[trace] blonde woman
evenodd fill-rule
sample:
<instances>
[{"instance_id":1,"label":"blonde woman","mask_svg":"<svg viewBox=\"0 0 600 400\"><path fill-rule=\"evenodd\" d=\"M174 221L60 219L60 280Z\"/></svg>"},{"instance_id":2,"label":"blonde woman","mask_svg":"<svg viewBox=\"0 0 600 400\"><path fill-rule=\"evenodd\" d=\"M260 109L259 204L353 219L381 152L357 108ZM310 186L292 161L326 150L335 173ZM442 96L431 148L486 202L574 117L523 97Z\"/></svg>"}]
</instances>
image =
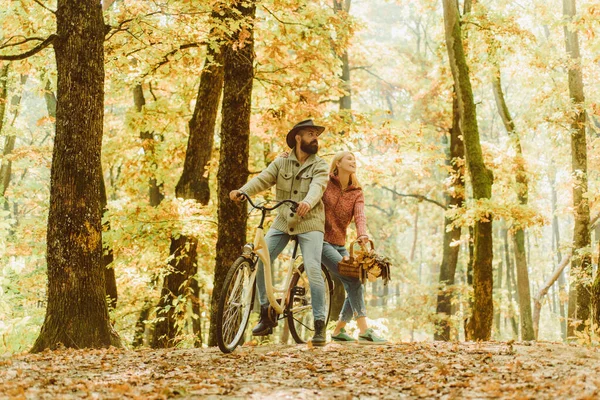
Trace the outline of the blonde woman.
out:
<instances>
[{"instance_id":1,"label":"blonde woman","mask_svg":"<svg viewBox=\"0 0 600 400\"><path fill-rule=\"evenodd\" d=\"M364 198L362 190L356 177L356 158L351 152L344 151L336 154L331 163L329 179L322 199L325 207L325 231L321 263L327 267L331 274L339 278L343 285L346 293L346 298L336 326L332 334L332 341L338 343L356 343L357 341L346 333L345 328L346 324L356 317L359 333L358 343L369 345L386 344L387 340L377 336L367 325L362 282L357 278L352 278L340 275L338 269L338 264L343 258L349 256L347 249L345 249L347 229L353 218L356 226L358 239L361 244L367 244L369 239L366 230L366 219L364 211Z\"/></svg>"}]
</instances>

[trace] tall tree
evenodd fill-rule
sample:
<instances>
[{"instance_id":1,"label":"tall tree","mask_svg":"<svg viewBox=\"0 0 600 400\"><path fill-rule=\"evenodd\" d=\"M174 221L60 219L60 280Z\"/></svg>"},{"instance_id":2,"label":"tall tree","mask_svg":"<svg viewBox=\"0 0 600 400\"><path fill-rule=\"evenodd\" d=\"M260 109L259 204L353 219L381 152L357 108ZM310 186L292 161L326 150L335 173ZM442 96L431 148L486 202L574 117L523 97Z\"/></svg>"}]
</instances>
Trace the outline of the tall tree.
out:
<instances>
[{"instance_id":1,"label":"tall tree","mask_svg":"<svg viewBox=\"0 0 600 400\"><path fill-rule=\"evenodd\" d=\"M582 331L585 327L584 322L590 318L590 297L592 270L590 247L590 218L589 201L587 196L588 188L586 134L586 113L584 107L585 102L578 34L572 25L572 21L576 14L576 0L563 0L564 31L566 51L569 59L568 80L569 92L573 107L571 111L571 159L573 179L573 203L574 215L573 254L571 264L571 277L572 283L569 291L568 314L569 319L568 330L568 336L573 336L575 329ZM600 294L600 280L597 279L594 290ZM600 299L597 295L594 299Z\"/></svg>"},{"instance_id":2,"label":"tall tree","mask_svg":"<svg viewBox=\"0 0 600 400\"><path fill-rule=\"evenodd\" d=\"M345 93L339 98L339 105L340 111L346 110L349 112L352 107L352 100L351 95L352 95L350 79L349 52L347 48L345 48L339 58L342 64L342 69L340 78L342 81L342 88ZM351 0L333 0L334 12L345 17L349 15L351 4Z\"/></svg>"},{"instance_id":3,"label":"tall tree","mask_svg":"<svg viewBox=\"0 0 600 400\"><path fill-rule=\"evenodd\" d=\"M518 339L519 335L519 326L515 317L516 313L513 306L513 302L514 298L513 293L514 269L511 261L510 250L509 236L505 221L502 222L501 234L503 241L503 259L506 269L506 283L508 308L508 312L513 334L513 338ZM518 290L517 292L517 301L518 299Z\"/></svg>"},{"instance_id":4,"label":"tall tree","mask_svg":"<svg viewBox=\"0 0 600 400\"><path fill-rule=\"evenodd\" d=\"M209 345L216 346L216 312L224 279L229 267L235 260L245 242L247 217L246 205L233 202L229 199L229 192L242 186L248 179L248 165L250 122L253 78L254 46L254 36L253 27L256 5L253 0L247 1L235 1L232 7L232 18L240 22L223 48L224 58L224 80L221 131L220 163L217 175L218 183L218 232L214 278L214 287L211 300L211 316L209 338Z\"/></svg>"},{"instance_id":5,"label":"tall tree","mask_svg":"<svg viewBox=\"0 0 600 400\"><path fill-rule=\"evenodd\" d=\"M552 222L552 229L553 233L552 238L552 247L556 255L558 265L562 264L562 256L561 247L560 230L557 212L557 205L558 199L556 187L556 170L552 164L549 173L549 180L551 192ZM567 324L565 308L565 303L563 300L563 294L565 293L566 281L564 272L563 270L558 277L559 310L561 319L561 332L563 340L567 340Z\"/></svg>"},{"instance_id":6,"label":"tall tree","mask_svg":"<svg viewBox=\"0 0 600 400\"><path fill-rule=\"evenodd\" d=\"M0 134L2 131L6 109L8 91L8 74L10 66L10 63L6 62L0 63Z\"/></svg>"},{"instance_id":7,"label":"tall tree","mask_svg":"<svg viewBox=\"0 0 600 400\"><path fill-rule=\"evenodd\" d=\"M142 146L144 150L144 154L152 170L156 167L155 154L155 141L154 132L145 130L141 130L140 133L140 138L142 141ZM162 192L163 185L158 183L156 176L152 173L148 183L149 204L154 207L158 206L164 198L164 194ZM133 91L134 105L137 113L141 113L143 110L146 103L142 84L140 83L134 87Z\"/></svg>"},{"instance_id":8,"label":"tall tree","mask_svg":"<svg viewBox=\"0 0 600 400\"><path fill-rule=\"evenodd\" d=\"M516 176L516 189L518 200L521 205L527 205L529 193L529 186L527 173L520 138L505 100L501 79L501 72L499 67L497 67L492 78L493 90L497 108L516 154L515 160ZM517 288L519 295L519 305L521 329L521 340L535 340L533 325L530 290L529 275L527 265L527 255L525 249L525 231L521 226L517 226L513 236L515 259L517 274Z\"/></svg>"},{"instance_id":9,"label":"tall tree","mask_svg":"<svg viewBox=\"0 0 600 400\"><path fill-rule=\"evenodd\" d=\"M207 52L204 66L200 79L200 83L193 115L189 122L189 135L183 171L176 187L177 198L194 199L205 205L210 201L210 194L208 167L212 157L213 143L217 114L222 92L224 75L223 62L223 56L218 39L220 27L214 27L210 36L211 43L207 46ZM217 23L219 19L219 14L213 11L212 18L213 23Z\"/></svg>"},{"instance_id":10,"label":"tall tree","mask_svg":"<svg viewBox=\"0 0 600 400\"><path fill-rule=\"evenodd\" d=\"M457 2L453 0L443 0L445 31L447 49L458 100L467 166L471 181L474 200L490 199L493 179L491 171L486 168L483 159L476 116L476 108L474 103L471 83L463 45L459 11ZM493 271L492 267L493 251L492 224L491 215L481 215L475 223L474 232L473 282L474 294L472 316L469 321L466 332L467 338L474 340L486 340L490 338L493 319Z\"/></svg>"},{"instance_id":11,"label":"tall tree","mask_svg":"<svg viewBox=\"0 0 600 400\"><path fill-rule=\"evenodd\" d=\"M352 103L351 99L352 97L350 77L349 55L347 47L345 45L340 56L335 49L342 44L335 43L334 47L334 51L341 63L342 67L340 78L342 82L341 88L345 91L339 98L339 112L351 114ZM332 275L332 279L334 286L334 290L331 297L331 310L330 314L332 320L337 320L343 306L346 296L342 282L336 277ZM344 18L348 18L351 5L351 0L334 0L333 5L334 13Z\"/></svg>"},{"instance_id":12,"label":"tall tree","mask_svg":"<svg viewBox=\"0 0 600 400\"><path fill-rule=\"evenodd\" d=\"M104 271L105 281L105 287L109 309L115 309L117 305L118 295L115 270L112 264L114 260L114 256L112 246L103 244L103 248L101 262L101 267ZM100 203L103 216L107 209L107 199L106 188L103 176L100 176ZM110 231L110 222L104 220L102 232Z\"/></svg>"},{"instance_id":13,"label":"tall tree","mask_svg":"<svg viewBox=\"0 0 600 400\"><path fill-rule=\"evenodd\" d=\"M0 168L0 196L3 198L10 182L11 170L11 166L12 162L10 160L6 160L6 156L10 154L13 151L16 137L13 135L6 135L3 148L3 159ZM0 133L2 133L8 100L8 72L11 64L5 61L0 69Z\"/></svg>"},{"instance_id":14,"label":"tall tree","mask_svg":"<svg viewBox=\"0 0 600 400\"><path fill-rule=\"evenodd\" d=\"M17 136L15 134L5 135L6 138L3 150L3 159L0 168L0 195L4 197L7 189L10 185L12 177L12 161L9 156L14 150L16 143ZM10 126L14 126L15 122L19 115L21 108L21 104L25 85L28 79L28 75L24 74L21 74L19 91L17 94L13 95L10 101L10 108L12 111ZM8 62L5 66L6 75L4 81L4 86L3 91L7 91L8 71L9 65ZM3 115L6 114L6 104L8 104L8 97L6 97L4 107L2 111ZM18 218L16 208L13 216L16 220ZM2 128L4 124L0 122L0 128ZM5 207L8 207L8 203L5 203ZM7 92L5 96L9 96ZM0 74L5 72L3 70Z\"/></svg>"},{"instance_id":15,"label":"tall tree","mask_svg":"<svg viewBox=\"0 0 600 400\"><path fill-rule=\"evenodd\" d=\"M47 238L48 300L45 319L32 351L36 352L61 345L74 348L120 346L120 339L110 325L105 287L105 278L101 263L102 251L102 209L100 201L101 179L101 151L104 105L104 41L105 27L100 4L93 0L58 0L56 13L57 33L54 45L58 76L57 87L56 133L52 159L50 199Z\"/></svg>"},{"instance_id":16,"label":"tall tree","mask_svg":"<svg viewBox=\"0 0 600 400\"><path fill-rule=\"evenodd\" d=\"M452 313L452 306L451 302L456 269L460 250L460 246L452 244L459 241L461 236L461 228L452 226L453 220L445 215L444 222L443 253L439 277L440 289L437 300L437 313L439 318L436 322L436 330L434 334L434 340L451 340L449 318ZM452 126L449 131L450 140L447 152L446 164L450 169L451 184L445 194L447 208L451 209L463 207L465 191L464 186L464 169L461 161L464 157L464 146L460 129L460 117L458 101L454 94L452 104Z\"/></svg>"},{"instance_id":17,"label":"tall tree","mask_svg":"<svg viewBox=\"0 0 600 400\"><path fill-rule=\"evenodd\" d=\"M176 197L186 199L193 199L204 205L208 204L210 197L207 168L211 158L217 113L222 93L224 76L223 55L220 46L209 44L201 77L194 112L189 124L189 137L183 171L176 187ZM171 237L169 271L164 280L158 309L160 310L172 304L172 300L181 296L191 297L193 311L196 316L193 323L197 345L201 345L201 336L199 320L199 287L195 277L197 270L197 258L196 249L199 241L193 236L178 234ZM156 324L153 341L153 347L164 347L172 345L178 332L176 307L169 307ZM219 28L213 28L212 40L216 39ZM212 16L215 23L219 18L215 11Z\"/></svg>"}]
</instances>

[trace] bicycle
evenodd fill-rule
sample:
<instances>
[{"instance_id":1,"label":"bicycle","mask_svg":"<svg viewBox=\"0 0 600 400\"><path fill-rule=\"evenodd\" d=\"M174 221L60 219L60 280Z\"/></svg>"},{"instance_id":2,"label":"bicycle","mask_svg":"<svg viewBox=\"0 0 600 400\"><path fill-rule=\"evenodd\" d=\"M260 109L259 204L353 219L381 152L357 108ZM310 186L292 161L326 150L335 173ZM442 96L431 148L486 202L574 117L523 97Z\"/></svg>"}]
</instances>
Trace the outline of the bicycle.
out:
<instances>
[{"instance_id":1,"label":"bicycle","mask_svg":"<svg viewBox=\"0 0 600 400\"><path fill-rule=\"evenodd\" d=\"M253 208L261 211L261 219L256 231L253 243L247 243L243 248L242 254L230 267L224 282L217 310L217 342L221 352L230 353L243 342L253 305L256 289L256 280L257 264L260 259L263 263L266 291L269 302L269 317L276 323L281 319L287 319L289 332L297 344L306 343L312 336L314 329L309 283L303 263L295 267L299 245L297 236L291 236L294 246L283 286L279 288L275 287L272 280L270 255L265 240L263 227L267 214L286 203L291 204L291 210L295 213L298 203L291 200L284 200L271 207L255 205L247 194L242 193ZM327 269L321 264L323 277L326 284L325 299L327 314L325 325L327 325L331 306L331 296L333 292L333 283ZM276 294L282 294L278 299Z\"/></svg>"}]
</instances>

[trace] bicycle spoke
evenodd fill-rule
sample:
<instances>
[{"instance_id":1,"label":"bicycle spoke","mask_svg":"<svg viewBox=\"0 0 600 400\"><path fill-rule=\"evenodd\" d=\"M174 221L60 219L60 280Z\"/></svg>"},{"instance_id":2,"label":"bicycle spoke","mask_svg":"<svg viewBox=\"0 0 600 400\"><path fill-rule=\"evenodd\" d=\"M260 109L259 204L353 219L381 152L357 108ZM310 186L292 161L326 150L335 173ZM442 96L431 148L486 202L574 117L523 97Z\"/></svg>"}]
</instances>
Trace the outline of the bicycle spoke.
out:
<instances>
[{"instance_id":1,"label":"bicycle spoke","mask_svg":"<svg viewBox=\"0 0 600 400\"><path fill-rule=\"evenodd\" d=\"M306 272L302 266L299 266L297 270L300 272L295 275L289 290L293 293L298 293L298 295L293 295L292 302L289 306L288 315L288 325L292 336L297 343L305 343L310 340L314 332L314 326L311 290ZM322 268L323 277L328 289L325 292L325 306L328 314L330 306L331 281L327 272ZM298 288L304 288L299 290Z\"/></svg>"},{"instance_id":2,"label":"bicycle spoke","mask_svg":"<svg viewBox=\"0 0 600 400\"><path fill-rule=\"evenodd\" d=\"M309 311L313 308L312 307L311 305L304 305L302 306L290 308L290 312L294 314L299 313L303 311Z\"/></svg>"},{"instance_id":3,"label":"bicycle spoke","mask_svg":"<svg viewBox=\"0 0 600 400\"><path fill-rule=\"evenodd\" d=\"M220 303L218 312L217 333L217 341L222 351L229 352L236 348L242 338L251 312L254 289L253 274L250 270L251 266L246 259L238 259L235 269L231 270L226 279L225 286Z\"/></svg>"}]
</instances>

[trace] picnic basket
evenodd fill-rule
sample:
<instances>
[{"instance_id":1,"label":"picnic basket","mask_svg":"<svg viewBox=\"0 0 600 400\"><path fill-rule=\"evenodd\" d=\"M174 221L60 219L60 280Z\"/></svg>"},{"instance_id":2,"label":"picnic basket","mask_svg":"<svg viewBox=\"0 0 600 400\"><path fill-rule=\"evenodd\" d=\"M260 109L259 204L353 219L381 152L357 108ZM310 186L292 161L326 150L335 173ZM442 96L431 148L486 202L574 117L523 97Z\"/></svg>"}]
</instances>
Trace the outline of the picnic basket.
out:
<instances>
[{"instance_id":1,"label":"picnic basket","mask_svg":"<svg viewBox=\"0 0 600 400\"><path fill-rule=\"evenodd\" d=\"M339 263L338 268L340 275L360 279L364 284L367 280L372 282L381 277L386 285L391 278L390 271L391 264L388 258L376 253L373 241L369 239L370 248L362 248L355 252L355 248L358 241L354 240L350 246L350 257L342 259Z\"/></svg>"}]
</instances>

